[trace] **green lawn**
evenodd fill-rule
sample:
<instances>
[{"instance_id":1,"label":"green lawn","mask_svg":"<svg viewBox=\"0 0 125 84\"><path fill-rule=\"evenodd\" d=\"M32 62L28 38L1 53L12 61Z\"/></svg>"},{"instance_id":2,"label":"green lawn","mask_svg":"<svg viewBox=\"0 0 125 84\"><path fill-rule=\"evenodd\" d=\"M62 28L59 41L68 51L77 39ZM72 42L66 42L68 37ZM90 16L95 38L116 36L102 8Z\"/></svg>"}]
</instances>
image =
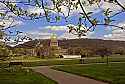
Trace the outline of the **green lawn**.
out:
<instances>
[{"instance_id":1,"label":"green lawn","mask_svg":"<svg viewBox=\"0 0 125 84\"><path fill-rule=\"evenodd\" d=\"M24 70L17 71L13 72L7 71L2 69L2 71L0 68L0 84L58 84L52 80L51 80L46 77L42 75L31 71L31 70L28 72L27 72Z\"/></svg>"},{"instance_id":2,"label":"green lawn","mask_svg":"<svg viewBox=\"0 0 125 84\"><path fill-rule=\"evenodd\" d=\"M23 66L26 67L41 66L56 65L67 65L80 64L80 62L81 64L80 59L41 59L39 60L35 58L31 57L31 58L27 60L28 59L22 60L12 60L15 61L19 61L23 62ZM91 57L87 57L89 58L85 58L84 62L85 64L92 63L104 63L105 62L106 64L106 58L107 60L106 56L103 60L101 57L93 57L95 58ZM125 56L112 56L114 57L109 57L109 62L125 62ZM7 67L8 66L8 62L10 61L3 61L5 62L0 62L0 66L4 65L3 64Z\"/></svg>"},{"instance_id":3,"label":"green lawn","mask_svg":"<svg viewBox=\"0 0 125 84\"><path fill-rule=\"evenodd\" d=\"M55 65L67 65L80 64L80 62L81 64L80 59L47 59L43 60L34 62L24 62L24 65L22 65L27 67L30 66L42 66ZM106 58L103 59L99 57L100 58L96 58L92 59L91 58L85 59L84 63L85 61L85 64L92 63L104 63L105 62L106 64ZM116 57L118 58L112 57L110 59L109 57L109 62L125 62L125 58L120 58Z\"/></svg>"},{"instance_id":4,"label":"green lawn","mask_svg":"<svg viewBox=\"0 0 125 84\"><path fill-rule=\"evenodd\" d=\"M34 60L32 61L36 60L40 60L42 59L34 56L17 56L15 57L11 57L11 60L25 60L23 61L28 60Z\"/></svg>"},{"instance_id":5,"label":"green lawn","mask_svg":"<svg viewBox=\"0 0 125 84\"><path fill-rule=\"evenodd\" d=\"M52 68L55 69L71 73L76 74L82 76L84 76L96 79L98 80L107 81L112 84L125 84L125 63L112 63L108 65L106 64L99 64L83 65L74 65L56 66Z\"/></svg>"}]
</instances>

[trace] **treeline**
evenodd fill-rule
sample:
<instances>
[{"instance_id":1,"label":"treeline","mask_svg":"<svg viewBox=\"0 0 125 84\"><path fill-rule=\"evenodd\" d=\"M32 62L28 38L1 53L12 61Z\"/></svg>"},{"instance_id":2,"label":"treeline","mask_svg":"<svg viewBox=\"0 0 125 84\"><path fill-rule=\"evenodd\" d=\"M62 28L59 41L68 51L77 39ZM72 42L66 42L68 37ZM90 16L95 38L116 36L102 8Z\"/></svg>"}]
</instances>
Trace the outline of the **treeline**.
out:
<instances>
[{"instance_id":1,"label":"treeline","mask_svg":"<svg viewBox=\"0 0 125 84\"><path fill-rule=\"evenodd\" d=\"M118 48L113 50L110 48L103 47L97 48L90 48L76 47L72 47L74 48L71 47L69 48L68 49L68 54L71 55L78 55L91 56L99 56L110 55L114 54L125 55L125 48L121 47Z\"/></svg>"},{"instance_id":2,"label":"treeline","mask_svg":"<svg viewBox=\"0 0 125 84\"><path fill-rule=\"evenodd\" d=\"M59 45L59 47L61 47L63 49L67 49L67 53L71 55L79 55L81 54L89 56L93 56L102 55L100 56L111 54L117 54L124 55L125 53L125 42L123 41L115 41L109 40L93 39L72 39L68 40L64 39L65 40L60 40L58 41ZM45 46L49 46L49 44L50 40L35 40L33 41L27 42L23 44L17 46L14 48L22 48L26 49L29 48L31 49L35 47L39 48L38 47L40 46L36 46L38 43L39 41L41 45L42 43L44 47Z\"/></svg>"},{"instance_id":3,"label":"treeline","mask_svg":"<svg viewBox=\"0 0 125 84\"><path fill-rule=\"evenodd\" d=\"M68 40L59 40L59 47L60 45L63 49L64 48L68 49L68 54L76 55L81 54L89 56L95 56L100 55L98 56L102 55L100 56L106 55L117 54L124 55L125 53L125 41L115 41L109 40L93 39L72 39Z\"/></svg>"}]
</instances>

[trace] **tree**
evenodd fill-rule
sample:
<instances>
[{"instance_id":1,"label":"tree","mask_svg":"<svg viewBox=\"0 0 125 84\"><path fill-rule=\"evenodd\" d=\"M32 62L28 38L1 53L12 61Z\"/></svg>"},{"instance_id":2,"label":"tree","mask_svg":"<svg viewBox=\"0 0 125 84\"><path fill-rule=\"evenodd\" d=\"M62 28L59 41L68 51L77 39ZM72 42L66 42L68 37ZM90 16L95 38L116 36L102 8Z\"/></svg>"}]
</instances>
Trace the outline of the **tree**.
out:
<instances>
[{"instance_id":1,"label":"tree","mask_svg":"<svg viewBox=\"0 0 125 84\"><path fill-rule=\"evenodd\" d=\"M118 47L115 52L115 54L125 55L123 54L125 54L125 50L124 47Z\"/></svg>"},{"instance_id":2,"label":"tree","mask_svg":"<svg viewBox=\"0 0 125 84\"><path fill-rule=\"evenodd\" d=\"M62 20L65 20L67 23L68 25L70 22L69 17L72 16L73 12L76 11L78 12L75 12L78 18L77 23L74 27L74 25L70 25L66 26L69 28L69 33L71 33L78 36L79 38L82 36L86 36L88 32L92 32L95 31L96 28L101 27L112 27L116 28L123 29L125 28L123 25L117 25L117 23L120 23L120 20L114 18L118 17L119 19L120 14L125 14L125 8L124 3L120 3L124 1L122 0L0 0L0 33L1 31L0 36L4 36L5 43L6 42L10 41L12 35L13 36L17 36L14 41L15 44L18 44L18 42L23 42L25 38L26 39L28 39L32 40L30 38L26 36L20 37L19 34L23 33L19 31L16 31L16 34L12 34L14 33L10 30L9 29L19 24L14 24L14 23L17 18L23 20L31 20L42 19L46 19L47 22L54 23L58 22ZM112 6L117 6L117 8L115 9L110 8L112 7L107 7L103 9L101 7L103 3L106 3ZM43 11L39 13L33 12L28 10L29 8L29 7L43 10ZM97 11L94 9L92 8L100 9L101 11L100 17L95 17L94 15ZM67 11L63 11L65 7ZM11 22L8 24L7 20ZM90 8L90 10L86 10L89 8ZM119 10L116 9L119 8ZM3 31L4 33L4 34L2 33ZM101 17L103 18L100 18ZM6 32L7 31L9 32Z\"/></svg>"},{"instance_id":3,"label":"tree","mask_svg":"<svg viewBox=\"0 0 125 84\"><path fill-rule=\"evenodd\" d=\"M94 49L88 48L87 47L80 50L82 51L80 53L86 57L89 57L90 55L90 57L94 55Z\"/></svg>"},{"instance_id":4,"label":"tree","mask_svg":"<svg viewBox=\"0 0 125 84\"><path fill-rule=\"evenodd\" d=\"M80 55L82 48L79 47L75 47L74 50L74 54L76 55Z\"/></svg>"},{"instance_id":5,"label":"tree","mask_svg":"<svg viewBox=\"0 0 125 84\"><path fill-rule=\"evenodd\" d=\"M101 48L96 50L96 54L102 57L102 60L106 55L107 57L107 65L109 61L108 60L108 55L109 57L112 53L110 50L104 47Z\"/></svg>"},{"instance_id":6,"label":"tree","mask_svg":"<svg viewBox=\"0 0 125 84\"><path fill-rule=\"evenodd\" d=\"M73 48L68 48L68 53L69 55L73 55L74 53L74 52Z\"/></svg>"},{"instance_id":7,"label":"tree","mask_svg":"<svg viewBox=\"0 0 125 84\"><path fill-rule=\"evenodd\" d=\"M4 45L0 45L0 60L6 60L9 56L9 51Z\"/></svg>"},{"instance_id":8,"label":"tree","mask_svg":"<svg viewBox=\"0 0 125 84\"><path fill-rule=\"evenodd\" d=\"M99 55L103 58L105 57L103 56L110 55L112 52L106 48L103 47L103 48L98 49L95 51L97 55Z\"/></svg>"}]
</instances>

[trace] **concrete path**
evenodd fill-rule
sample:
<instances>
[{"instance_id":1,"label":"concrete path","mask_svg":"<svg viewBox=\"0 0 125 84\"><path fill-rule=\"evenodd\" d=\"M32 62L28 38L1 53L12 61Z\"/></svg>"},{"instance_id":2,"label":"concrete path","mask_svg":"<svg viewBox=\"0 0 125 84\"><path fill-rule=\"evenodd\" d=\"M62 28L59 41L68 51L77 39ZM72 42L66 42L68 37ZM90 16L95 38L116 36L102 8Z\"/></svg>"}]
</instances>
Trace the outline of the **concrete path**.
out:
<instances>
[{"instance_id":1,"label":"concrete path","mask_svg":"<svg viewBox=\"0 0 125 84\"><path fill-rule=\"evenodd\" d=\"M56 81L57 82L59 83L57 84L109 84L107 83L106 83L92 79L84 77L79 76L64 72L51 69L49 68L51 67L45 66L40 66L42 67L37 67L33 69L33 70L42 74L48 77L48 78L52 78L51 79Z\"/></svg>"}]
</instances>

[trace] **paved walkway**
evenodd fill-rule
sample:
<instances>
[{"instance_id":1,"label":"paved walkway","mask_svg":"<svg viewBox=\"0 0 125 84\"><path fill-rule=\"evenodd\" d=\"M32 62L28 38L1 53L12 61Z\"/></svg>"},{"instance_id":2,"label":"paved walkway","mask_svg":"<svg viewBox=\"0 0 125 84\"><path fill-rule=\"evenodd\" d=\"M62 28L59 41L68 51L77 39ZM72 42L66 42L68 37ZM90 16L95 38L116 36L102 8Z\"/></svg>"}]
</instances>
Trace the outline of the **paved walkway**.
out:
<instances>
[{"instance_id":1,"label":"paved walkway","mask_svg":"<svg viewBox=\"0 0 125 84\"><path fill-rule=\"evenodd\" d=\"M103 82L88 78L79 76L64 72L51 69L49 68L51 67L45 66L40 66L42 67L38 67L34 68L34 71L38 72L48 77L48 78L52 78L50 79L54 80L60 84L106 84L108 83L103 83Z\"/></svg>"}]
</instances>

